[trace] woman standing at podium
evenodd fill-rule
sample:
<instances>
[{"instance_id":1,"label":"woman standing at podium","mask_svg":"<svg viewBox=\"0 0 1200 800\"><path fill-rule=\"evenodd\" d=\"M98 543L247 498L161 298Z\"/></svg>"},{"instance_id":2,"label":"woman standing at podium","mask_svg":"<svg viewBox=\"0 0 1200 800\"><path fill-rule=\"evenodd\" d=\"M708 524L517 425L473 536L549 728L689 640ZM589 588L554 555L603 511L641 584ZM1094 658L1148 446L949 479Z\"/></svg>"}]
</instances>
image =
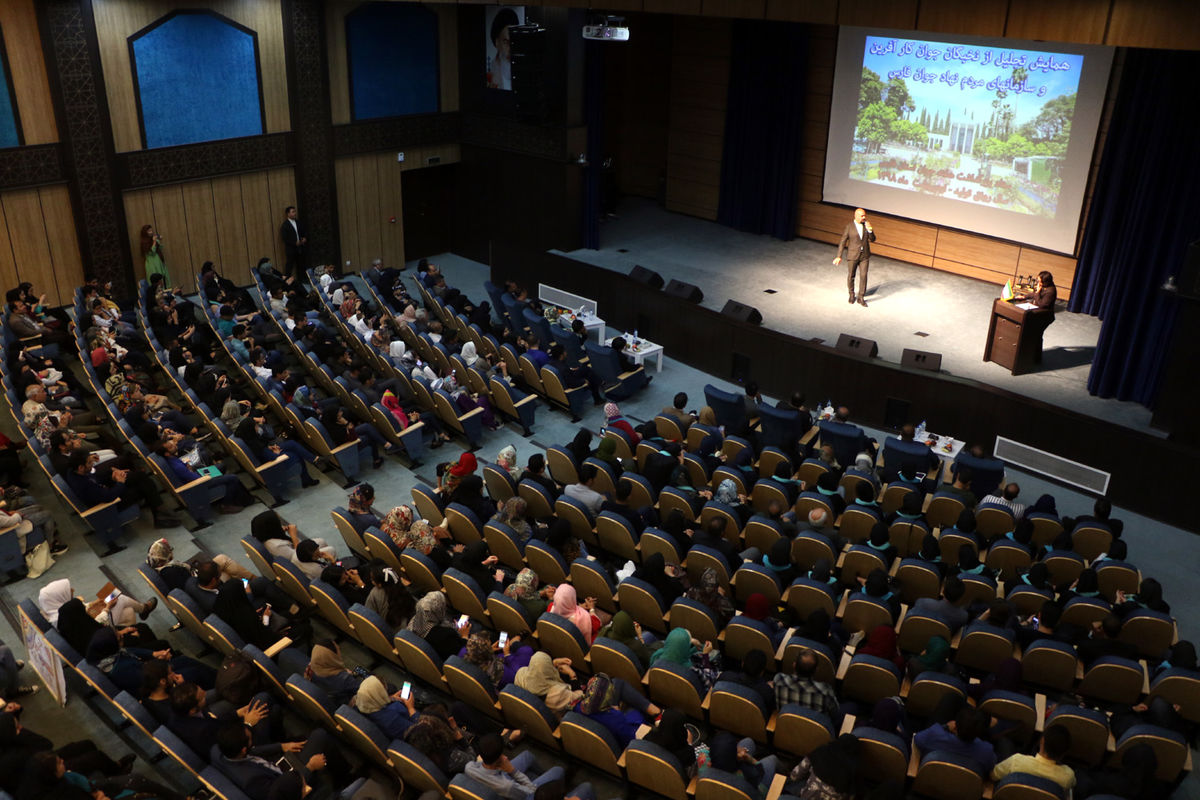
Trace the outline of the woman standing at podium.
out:
<instances>
[{"instance_id":1,"label":"woman standing at podium","mask_svg":"<svg viewBox=\"0 0 1200 800\"><path fill-rule=\"evenodd\" d=\"M1041 362L1043 338L1045 330L1055 320L1055 307L1057 299L1057 293L1052 274L1048 271L1041 271L1037 277L1035 292L1021 296L1015 299L1032 303L1035 307L1029 314L1025 323L1037 336L1037 348L1034 360L1036 364Z\"/></svg>"}]
</instances>

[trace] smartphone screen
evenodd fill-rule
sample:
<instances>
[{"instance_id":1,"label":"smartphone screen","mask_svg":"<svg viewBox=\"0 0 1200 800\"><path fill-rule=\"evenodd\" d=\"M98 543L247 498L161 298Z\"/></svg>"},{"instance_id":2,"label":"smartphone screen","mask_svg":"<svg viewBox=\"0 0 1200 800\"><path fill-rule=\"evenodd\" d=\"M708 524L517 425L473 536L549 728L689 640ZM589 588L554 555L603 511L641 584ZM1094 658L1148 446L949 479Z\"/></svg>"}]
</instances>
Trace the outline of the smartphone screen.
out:
<instances>
[{"instance_id":1,"label":"smartphone screen","mask_svg":"<svg viewBox=\"0 0 1200 800\"><path fill-rule=\"evenodd\" d=\"M115 589L109 594L108 594L104 601L106 604L111 602L117 597L121 594L120 589Z\"/></svg>"},{"instance_id":2,"label":"smartphone screen","mask_svg":"<svg viewBox=\"0 0 1200 800\"><path fill-rule=\"evenodd\" d=\"M401 699L407 701L411 693L411 682L406 682L402 685L401 694Z\"/></svg>"},{"instance_id":3,"label":"smartphone screen","mask_svg":"<svg viewBox=\"0 0 1200 800\"><path fill-rule=\"evenodd\" d=\"M247 579L243 578L242 581L243 585L246 590L249 590L250 586L250 582L249 579Z\"/></svg>"},{"instance_id":4,"label":"smartphone screen","mask_svg":"<svg viewBox=\"0 0 1200 800\"><path fill-rule=\"evenodd\" d=\"M498 642L499 646L502 648L507 644L508 638L508 633L501 631Z\"/></svg>"},{"instance_id":5,"label":"smartphone screen","mask_svg":"<svg viewBox=\"0 0 1200 800\"><path fill-rule=\"evenodd\" d=\"M458 627L461 627L468 622L469 618L469 614L464 614L460 616L458 623Z\"/></svg>"}]
</instances>

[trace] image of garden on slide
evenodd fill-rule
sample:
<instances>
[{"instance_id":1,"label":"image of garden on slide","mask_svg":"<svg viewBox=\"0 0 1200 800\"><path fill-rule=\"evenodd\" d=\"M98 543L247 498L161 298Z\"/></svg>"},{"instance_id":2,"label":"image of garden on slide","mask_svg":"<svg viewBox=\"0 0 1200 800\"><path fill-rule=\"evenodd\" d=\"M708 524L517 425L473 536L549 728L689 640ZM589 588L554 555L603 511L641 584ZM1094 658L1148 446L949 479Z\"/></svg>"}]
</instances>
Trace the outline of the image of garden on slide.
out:
<instances>
[{"instance_id":1,"label":"image of garden on slide","mask_svg":"<svg viewBox=\"0 0 1200 800\"><path fill-rule=\"evenodd\" d=\"M1062 168L1068 147L1083 56L867 36L850 168L851 179L1052 219L1056 216Z\"/></svg>"}]
</instances>

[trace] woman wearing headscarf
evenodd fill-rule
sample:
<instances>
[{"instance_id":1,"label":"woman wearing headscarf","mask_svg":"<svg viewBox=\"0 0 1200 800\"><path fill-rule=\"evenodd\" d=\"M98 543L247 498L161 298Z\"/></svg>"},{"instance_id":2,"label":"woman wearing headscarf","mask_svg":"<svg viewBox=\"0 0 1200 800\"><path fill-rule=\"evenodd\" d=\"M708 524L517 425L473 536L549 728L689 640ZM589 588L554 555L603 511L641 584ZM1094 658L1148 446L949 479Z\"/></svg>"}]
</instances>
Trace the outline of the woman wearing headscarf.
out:
<instances>
[{"instance_id":1,"label":"woman wearing headscarf","mask_svg":"<svg viewBox=\"0 0 1200 800\"><path fill-rule=\"evenodd\" d=\"M704 685L706 690L711 688L720 672L720 651L714 649L711 642L705 642L702 648L692 637L686 628L673 628L664 641L663 646L652 654L650 661L651 667L663 661L683 667L693 669Z\"/></svg>"},{"instance_id":2,"label":"woman wearing headscarf","mask_svg":"<svg viewBox=\"0 0 1200 800\"><path fill-rule=\"evenodd\" d=\"M909 659L907 667L908 677L914 679L923 672L928 671L940 672L944 670L951 652L951 646L948 640L940 636L931 636L921 653Z\"/></svg>"},{"instance_id":3,"label":"woman wearing headscarf","mask_svg":"<svg viewBox=\"0 0 1200 800\"><path fill-rule=\"evenodd\" d=\"M686 780L697 771L697 759L693 745L689 740L689 735L686 725L686 718L683 712L675 708L667 708L663 713L658 723L645 737L645 741L658 745L670 753L678 763L682 777Z\"/></svg>"},{"instance_id":4,"label":"woman wearing headscarf","mask_svg":"<svg viewBox=\"0 0 1200 800\"><path fill-rule=\"evenodd\" d=\"M311 581L320 579L324 570L334 561L323 553L317 542L309 539L303 539L297 545L290 561Z\"/></svg>"},{"instance_id":5,"label":"woman wearing headscarf","mask_svg":"<svg viewBox=\"0 0 1200 800\"><path fill-rule=\"evenodd\" d=\"M1030 515L1035 513L1051 515L1058 518L1058 513L1055 499L1052 495L1044 494L1038 498L1036 502L1026 508L1024 513L1023 518L1028 519Z\"/></svg>"},{"instance_id":6,"label":"woman wearing headscarf","mask_svg":"<svg viewBox=\"0 0 1200 800\"><path fill-rule=\"evenodd\" d=\"M561 676L565 675L574 681L575 675L568 658L553 659L544 651L538 651L532 657L528 665L517 671L513 682L518 686L543 699L550 710L560 716L577 703L582 697L582 692L573 689Z\"/></svg>"},{"instance_id":7,"label":"woman wearing headscarf","mask_svg":"<svg viewBox=\"0 0 1200 800\"><path fill-rule=\"evenodd\" d=\"M649 665L653 652L663 646L662 642L646 642L642 637L640 626L626 611L618 611L607 626L603 627L598 633L597 638L604 637L617 642L628 648L637 660L639 668L644 671Z\"/></svg>"},{"instance_id":8,"label":"woman wearing headscarf","mask_svg":"<svg viewBox=\"0 0 1200 800\"><path fill-rule=\"evenodd\" d=\"M905 668L905 662L898 649L896 630L890 625L878 625L870 631L866 639L857 649L856 654L870 655L884 659L892 662L901 670Z\"/></svg>"},{"instance_id":9,"label":"woman wearing headscarf","mask_svg":"<svg viewBox=\"0 0 1200 800\"><path fill-rule=\"evenodd\" d=\"M448 495L447 504L456 503L466 507L474 513L482 526L497 510L496 503L485 497L483 493L484 487L483 479L478 475L472 473L462 477L456 488Z\"/></svg>"},{"instance_id":10,"label":"woman wearing headscarf","mask_svg":"<svg viewBox=\"0 0 1200 800\"><path fill-rule=\"evenodd\" d=\"M886 569L890 569L898 554L897 548L891 543L888 525L883 522L877 522L872 528L866 545L878 555L884 562Z\"/></svg>"},{"instance_id":11,"label":"woman wearing headscarf","mask_svg":"<svg viewBox=\"0 0 1200 800\"><path fill-rule=\"evenodd\" d=\"M896 697L888 697L878 700L872 709L868 723L870 727L896 735L907 741L909 737L909 728L904 708L901 700Z\"/></svg>"},{"instance_id":12,"label":"woman wearing headscarf","mask_svg":"<svg viewBox=\"0 0 1200 800\"><path fill-rule=\"evenodd\" d=\"M448 499L465 477L474 474L478 467L477 459L472 452L463 452L455 463L448 466L443 472L438 489L440 494L439 503L444 505L452 500Z\"/></svg>"},{"instance_id":13,"label":"woman wearing headscarf","mask_svg":"<svg viewBox=\"0 0 1200 800\"><path fill-rule=\"evenodd\" d=\"M551 524L546 534L545 541L548 546L558 552L567 565L571 564L574 560L580 557L587 557L588 553L585 544L574 535L570 522L563 518L556 518Z\"/></svg>"},{"instance_id":14,"label":"woman wearing headscarf","mask_svg":"<svg viewBox=\"0 0 1200 800\"><path fill-rule=\"evenodd\" d=\"M580 632L588 646L590 646L601 626L601 621L593 612L595 605L595 599L590 597L585 599L582 604L578 603L576 592L573 586L567 583L563 583L556 587L552 601L547 609L548 612L564 617L573 623Z\"/></svg>"},{"instance_id":15,"label":"woman wearing headscarf","mask_svg":"<svg viewBox=\"0 0 1200 800\"><path fill-rule=\"evenodd\" d=\"M718 630L724 628L734 615L734 608L720 585L719 578L715 568L708 568L703 571L699 583L688 590L686 596L690 599L706 605L716 617Z\"/></svg>"},{"instance_id":16,"label":"woman wearing headscarf","mask_svg":"<svg viewBox=\"0 0 1200 800\"><path fill-rule=\"evenodd\" d=\"M456 775L476 758L470 743L473 738L459 726L443 704L435 703L427 706L418 714L416 721L405 734L404 740L427 757L446 775ZM463 709L459 706L456 713Z\"/></svg>"},{"instance_id":17,"label":"woman wearing headscarf","mask_svg":"<svg viewBox=\"0 0 1200 800\"><path fill-rule=\"evenodd\" d=\"M431 557L439 567L444 568L449 565L450 556L440 544L433 528L425 520L415 520L415 513L409 506L401 505L393 508L384 518L380 524L380 529L401 549L411 548Z\"/></svg>"},{"instance_id":18,"label":"woman wearing headscarf","mask_svg":"<svg viewBox=\"0 0 1200 800\"><path fill-rule=\"evenodd\" d=\"M600 440L596 450L596 458L609 466L616 477L621 476L624 471L624 467L621 461L616 455L616 440L611 437L605 437Z\"/></svg>"},{"instance_id":19,"label":"woman wearing headscarf","mask_svg":"<svg viewBox=\"0 0 1200 800\"><path fill-rule=\"evenodd\" d=\"M246 588L239 581L229 581L219 587L212 611L234 630L245 642L266 650L282 638L285 627L276 630L272 622L276 615L268 605L259 611L252 602Z\"/></svg>"},{"instance_id":20,"label":"woman wearing headscarf","mask_svg":"<svg viewBox=\"0 0 1200 800\"><path fill-rule=\"evenodd\" d=\"M20 722L18 713L0 713L0 788L19 800L40 800L59 796L48 791L35 765L39 762L53 766L62 760L67 769L84 775L98 773L111 777L128 774L137 758L131 753L118 762L111 759L90 740L80 740L55 749L51 740L25 727ZM93 795L89 792L82 795L83 800L90 799ZM56 774L52 769L50 779Z\"/></svg>"},{"instance_id":21,"label":"woman wearing headscarf","mask_svg":"<svg viewBox=\"0 0 1200 800\"><path fill-rule=\"evenodd\" d=\"M518 465L517 453L516 448L510 444L504 447L498 452L497 459L497 465L509 473L514 480L518 480L521 473L521 469Z\"/></svg>"},{"instance_id":22,"label":"woman wearing headscarf","mask_svg":"<svg viewBox=\"0 0 1200 800\"><path fill-rule=\"evenodd\" d=\"M97 632L112 627L108 624L100 622L92 616L79 598L72 598L59 609L56 628L66 641L79 653L84 653ZM136 626L122 626L116 629L126 647L138 647L153 650L160 650L168 647L167 643L159 641L147 625L143 623Z\"/></svg>"},{"instance_id":23,"label":"woman wearing headscarf","mask_svg":"<svg viewBox=\"0 0 1200 800\"><path fill-rule=\"evenodd\" d=\"M843 649L844 641L836 632L834 628L834 622L826 610L822 608L817 608L809 614L797 631L797 635L823 645L836 653Z\"/></svg>"},{"instance_id":24,"label":"woman wearing headscarf","mask_svg":"<svg viewBox=\"0 0 1200 800\"><path fill-rule=\"evenodd\" d=\"M790 773L785 792L802 800L852 800L858 796L863 784L859 759L859 740L852 734L842 734L835 740L819 747L802 760Z\"/></svg>"},{"instance_id":25,"label":"woman wearing headscarf","mask_svg":"<svg viewBox=\"0 0 1200 800\"><path fill-rule=\"evenodd\" d=\"M676 599L684 593L684 586L677 576L677 565L668 566L662 553L654 552L644 558L642 562L635 570L632 576L649 584L657 590L665 607L669 607Z\"/></svg>"},{"instance_id":26,"label":"woman wearing headscarf","mask_svg":"<svg viewBox=\"0 0 1200 800\"><path fill-rule=\"evenodd\" d=\"M504 502L501 508L492 519L507 526L515 533L517 543L522 549L532 537L533 532L526 517L528 509L527 503L524 498L515 495Z\"/></svg>"},{"instance_id":27,"label":"woman wearing headscarf","mask_svg":"<svg viewBox=\"0 0 1200 800\"><path fill-rule=\"evenodd\" d=\"M715 410L711 407L706 405L699 410L697 422L700 424L710 428L717 428L718 424Z\"/></svg>"},{"instance_id":28,"label":"woman wearing headscarf","mask_svg":"<svg viewBox=\"0 0 1200 800\"><path fill-rule=\"evenodd\" d=\"M603 673L597 673L588 683L576 708L578 712L601 724L611 732L622 750L635 738L639 727L647 722L647 716L656 717L660 710L637 690L621 678L613 679Z\"/></svg>"},{"instance_id":29,"label":"woman wearing headscarf","mask_svg":"<svg viewBox=\"0 0 1200 800\"><path fill-rule=\"evenodd\" d=\"M923 537L920 550L914 557L937 570L943 580L947 572L947 566L943 561L940 546L938 539L931 531Z\"/></svg>"},{"instance_id":30,"label":"woman wearing headscarf","mask_svg":"<svg viewBox=\"0 0 1200 800\"><path fill-rule=\"evenodd\" d=\"M778 649L788 629L777 619L772 616L773 607L767 596L761 593L755 592L747 597L743 613L747 617L762 623L767 627L773 647Z\"/></svg>"},{"instance_id":31,"label":"woman wearing headscarf","mask_svg":"<svg viewBox=\"0 0 1200 800\"><path fill-rule=\"evenodd\" d=\"M476 345L473 341L469 340L463 343L460 355L467 367L470 368L477 366L479 359ZM480 366L487 366L485 364Z\"/></svg>"},{"instance_id":32,"label":"woman wearing headscarf","mask_svg":"<svg viewBox=\"0 0 1200 800\"><path fill-rule=\"evenodd\" d=\"M402 738L416 721L416 710L414 693L410 691L407 699L402 699L401 690L389 695L382 681L374 676L369 676L362 681L355 696L355 705L358 711L366 716L390 739Z\"/></svg>"},{"instance_id":33,"label":"woman wearing headscarf","mask_svg":"<svg viewBox=\"0 0 1200 800\"><path fill-rule=\"evenodd\" d=\"M349 669L343 661L339 647L334 640L324 640L314 645L311 651L309 664L306 670L306 677L326 692L337 705L348 703L354 697L363 681L364 676Z\"/></svg>"},{"instance_id":34,"label":"woman wearing headscarf","mask_svg":"<svg viewBox=\"0 0 1200 800\"><path fill-rule=\"evenodd\" d=\"M490 430L498 430L500 426L488 396L470 392L467 388L460 384L455 376L451 374L441 379L440 388L450 395L451 399L461 414L467 414L477 409L481 410L480 417L482 424Z\"/></svg>"},{"instance_id":35,"label":"woman wearing headscarf","mask_svg":"<svg viewBox=\"0 0 1200 800\"><path fill-rule=\"evenodd\" d=\"M275 511L267 510L256 515L251 522L251 535L264 545L270 555L292 561L296 548L301 540L296 524L285 524ZM322 538L311 538L321 550L324 557L332 561L337 558L335 550Z\"/></svg>"},{"instance_id":36,"label":"woman wearing headscarf","mask_svg":"<svg viewBox=\"0 0 1200 800\"><path fill-rule=\"evenodd\" d=\"M497 567L498 557L491 554L485 541L481 540L466 545L462 551L452 556L450 566L471 577L485 594L489 594L494 590L502 587L504 572Z\"/></svg>"},{"instance_id":37,"label":"woman wearing headscarf","mask_svg":"<svg viewBox=\"0 0 1200 800\"><path fill-rule=\"evenodd\" d=\"M127 627L136 626L140 619L145 619L157 605L157 598L142 604L126 594L122 593L113 600L106 603L98 600L88 605L88 609L99 622ZM51 582L39 591L38 603L47 621L56 626L59 609L76 597L69 579L63 578Z\"/></svg>"},{"instance_id":38,"label":"woman wearing headscarf","mask_svg":"<svg viewBox=\"0 0 1200 800\"><path fill-rule=\"evenodd\" d=\"M434 649L442 660L460 651L464 636L470 631L470 621L465 622L461 630L456 627L454 621L447 618L447 605L445 595L439 591L430 591L417 602L413 616L408 625L409 630L426 640Z\"/></svg>"},{"instance_id":39,"label":"woman wearing headscarf","mask_svg":"<svg viewBox=\"0 0 1200 800\"><path fill-rule=\"evenodd\" d=\"M1140 609L1147 609L1164 614L1170 614L1170 605L1163 600L1161 583L1153 578L1143 578L1140 583L1138 592L1134 595L1128 595L1122 590L1118 590L1116 594L1117 603L1113 612L1123 619L1129 614Z\"/></svg>"},{"instance_id":40,"label":"woman wearing headscarf","mask_svg":"<svg viewBox=\"0 0 1200 800\"><path fill-rule=\"evenodd\" d=\"M478 667L487 675L497 690L513 682L518 671L528 665L535 651L533 647L521 641L520 636L512 636L507 639L503 648L497 653L497 644L485 633L472 633L458 655Z\"/></svg>"},{"instance_id":41,"label":"woman wearing headscarf","mask_svg":"<svg viewBox=\"0 0 1200 800\"><path fill-rule=\"evenodd\" d=\"M713 496L714 501L727 505L735 512L739 520L739 528L744 526L754 511L746 501L746 497L738 492L737 485L732 479L725 479L720 482Z\"/></svg>"},{"instance_id":42,"label":"woman wearing headscarf","mask_svg":"<svg viewBox=\"0 0 1200 800\"><path fill-rule=\"evenodd\" d=\"M977 683L972 683L968 688L968 695L979 701L992 691L1003 691L1028 696L1032 695L1023 682L1021 663L1018 658L1009 658L1000 662L994 670Z\"/></svg>"},{"instance_id":43,"label":"woman wearing headscarf","mask_svg":"<svg viewBox=\"0 0 1200 800\"><path fill-rule=\"evenodd\" d=\"M536 572L527 567L519 571L515 579L504 591L504 595L520 603L535 620L546 609L546 600L553 595L553 587L547 587L539 591L539 579Z\"/></svg>"},{"instance_id":44,"label":"woman wearing headscarf","mask_svg":"<svg viewBox=\"0 0 1200 800\"><path fill-rule=\"evenodd\" d=\"M612 428L618 429L625 433L629 440L631 447L635 447L641 441L641 436L637 433L629 422L623 417L617 404L613 402L609 402L604 405L604 412L606 419L606 426Z\"/></svg>"},{"instance_id":45,"label":"woman wearing headscarf","mask_svg":"<svg viewBox=\"0 0 1200 800\"><path fill-rule=\"evenodd\" d=\"M593 454L590 445L591 440L593 436L592 432L582 427L576 434L570 443L563 447L573 456L577 469L589 457Z\"/></svg>"},{"instance_id":46,"label":"woman wearing headscarf","mask_svg":"<svg viewBox=\"0 0 1200 800\"><path fill-rule=\"evenodd\" d=\"M373 467L377 469L383 465L384 461L381 450L393 452L393 448L371 423L355 424L347 420L342 407L334 407L324 411L321 416L321 422L327 431L334 447L353 442L365 441L372 455Z\"/></svg>"}]
</instances>

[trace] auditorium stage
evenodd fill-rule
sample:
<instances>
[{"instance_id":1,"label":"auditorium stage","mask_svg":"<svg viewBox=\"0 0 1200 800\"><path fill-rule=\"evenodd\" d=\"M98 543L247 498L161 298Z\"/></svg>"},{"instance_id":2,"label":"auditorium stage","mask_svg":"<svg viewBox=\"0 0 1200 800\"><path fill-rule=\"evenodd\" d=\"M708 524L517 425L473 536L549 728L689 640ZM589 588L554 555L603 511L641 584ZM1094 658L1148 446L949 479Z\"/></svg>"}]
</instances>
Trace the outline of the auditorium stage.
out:
<instances>
[{"instance_id":1,"label":"auditorium stage","mask_svg":"<svg viewBox=\"0 0 1200 800\"><path fill-rule=\"evenodd\" d=\"M1045 335L1042 370L1016 377L999 365L981 360L992 305L1001 287L979 281L874 255L871 261L868 308L847 304L844 267L832 265L834 246L799 238L790 242L739 232L718 224L667 211L648 199L625 198L616 217L602 223L600 250L578 250L565 254L584 262L627 274L635 263L659 272L666 281L675 278L696 284L704 291L704 306L718 310L731 298L758 308L765 327L832 345L843 331L878 341L880 359L899 363L904 347L942 353L942 372L973 380L1145 432L1163 435L1149 427L1151 412L1140 404L1101 399L1087 394L1087 377L1101 322L1094 317L1060 311Z\"/></svg>"}]
</instances>

